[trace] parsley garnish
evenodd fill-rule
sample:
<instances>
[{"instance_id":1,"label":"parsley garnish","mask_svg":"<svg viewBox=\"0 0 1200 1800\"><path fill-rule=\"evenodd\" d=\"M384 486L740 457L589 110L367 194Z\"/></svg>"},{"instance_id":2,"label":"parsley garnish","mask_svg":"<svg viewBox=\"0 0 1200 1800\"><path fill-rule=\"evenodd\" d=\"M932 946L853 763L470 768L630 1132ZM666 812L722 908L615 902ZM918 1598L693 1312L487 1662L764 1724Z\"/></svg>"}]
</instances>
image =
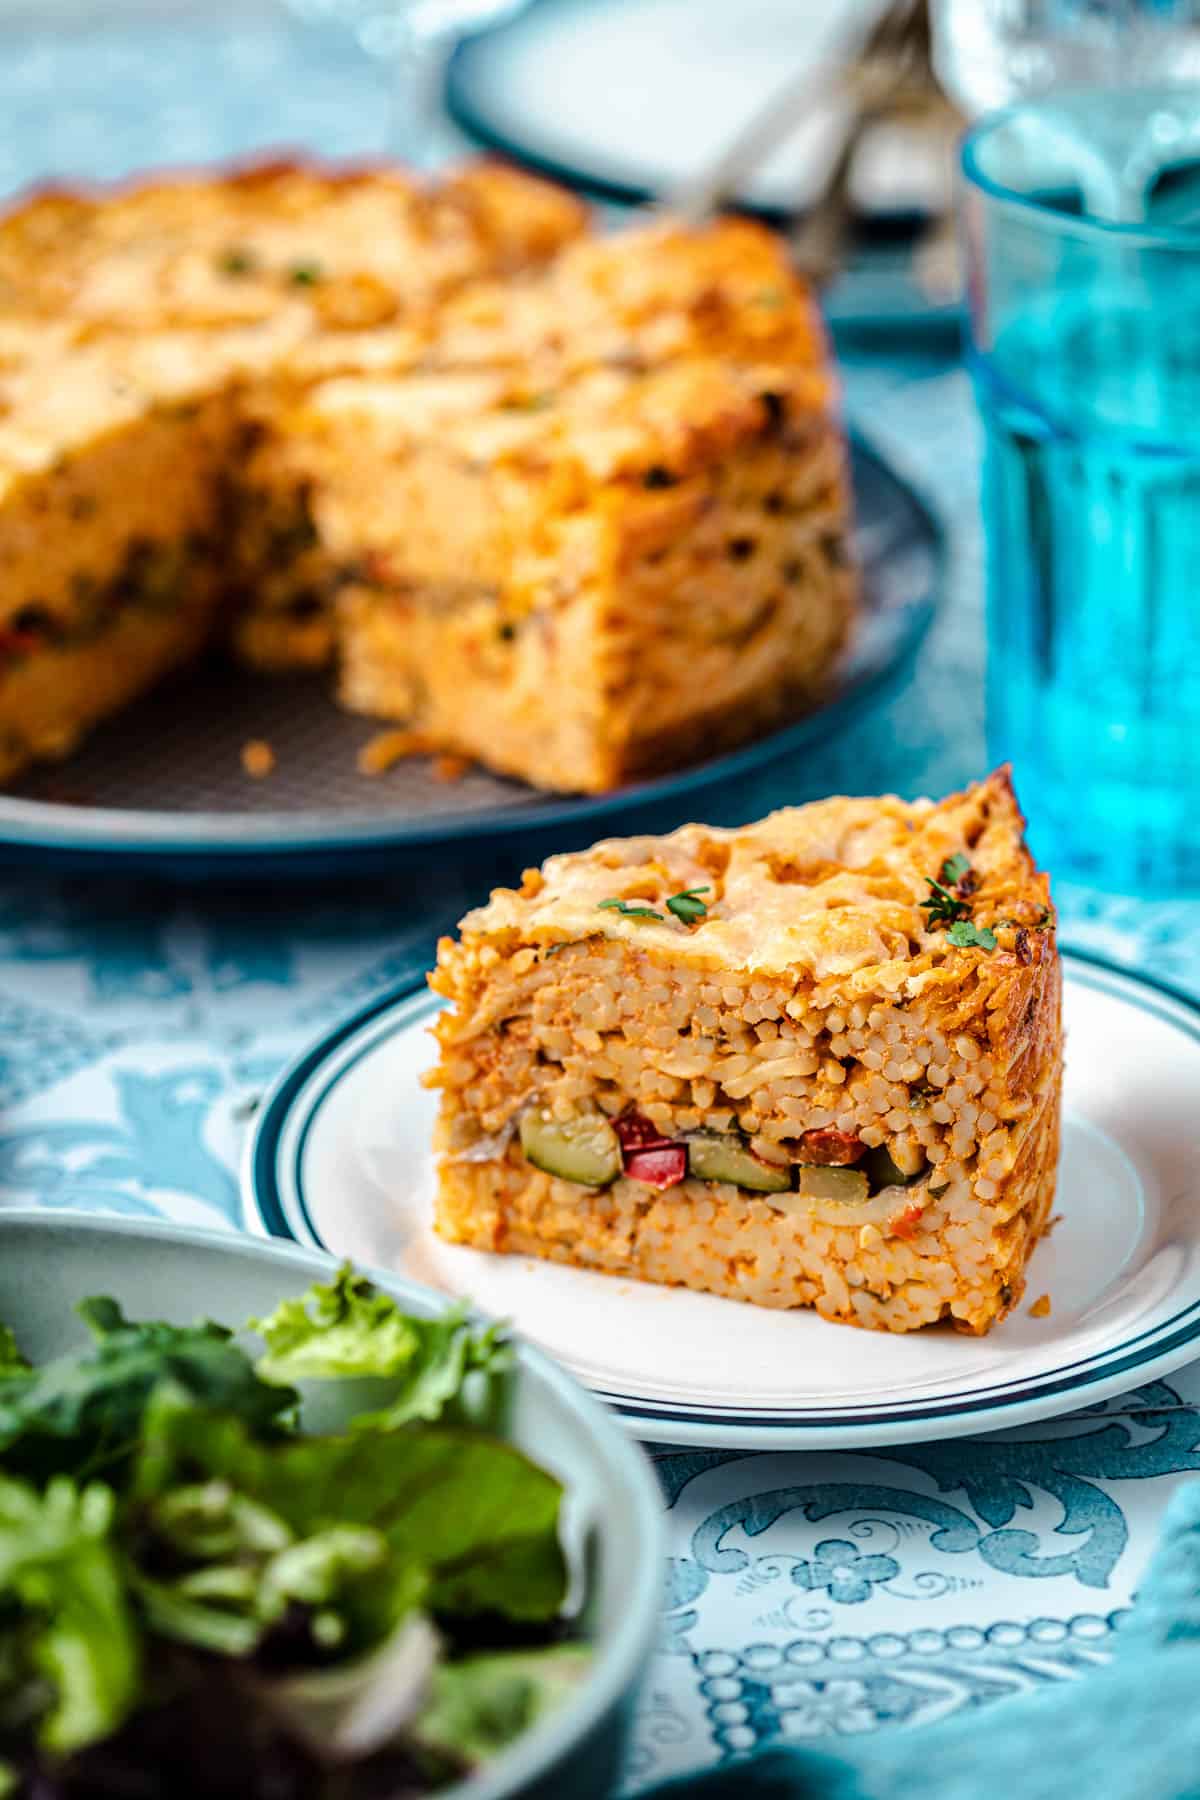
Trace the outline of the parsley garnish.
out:
<instances>
[{"instance_id":1,"label":"parsley garnish","mask_svg":"<svg viewBox=\"0 0 1200 1800\"><path fill-rule=\"evenodd\" d=\"M944 860L939 871L939 879L926 878L931 897L920 904L927 913L927 928L946 925L948 940L957 947L977 947L989 952L996 948L997 940L994 932L990 927L976 925L969 919L970 905L966 896L973 892L978 883L967 857L961 853L956 853Z\"/></svg>"},{"instance_id":2,"label":"parsley garnish","mask_svg":"<svg viewBox=\"0 0 1200 1800\"><path fill-rule=\"evenodd\" d=\"M299 262L292 265L288 272L288 278L292 285L299 286L314 286L322 280L322 270L320 264L313 262Z\"/></svg>"},{"instance_id":3,"label":"parsley garnish","mask_svg":"<svg viewBox=\"0 0 1200 1800\"><path fill-rule=\"evenodd\" d=\"M931 928L938 924L951 924L965 919L969 909L967 903L959 898L946 886L932 878L926 877L927 883L931 891L931 897L920 904L928 915L927 925Z\"/></svg>"},{"instance_id":4,"label":"parsley garnish","mask_svg":"<svg viewBox=\"0 0 1200 1800\"><path fill-rule=\"evenodd\" d=\"M609 898L598 903L598 909L609 909L618 912L621 916L639 920L654 920L660 922L666 922L662 914L649 907L632 905L619 898Z\"/></svg>"},{"instance_id":5,"label":"parsley garnish","mask_svg":"<svg viewBox=\"0 0 1200 1800\"><path fill-rule=\"evenodd\" d=\"M710 891L709 886L700 886L668 897L665 904L669 913L686 925L697 923L707 915L707 903L698 897ZM652 920L665 923L666 919L662 913L649 906L630 903L615 897L597 903L599 909L616 910L621 916L637 920Z\"/></svg>"},{"instance_id":6,"label":"parsley garnish","mask_svg":"<svg viewBox=\"0 0 1200 1800\"><path fill-rule=\"evenodd\" d=\"M784 289L776 287L771 287L760 290L756 296L757 303L761 306L769 308L776 308L782 306L788 297Z\"/></svg>"},{"instance_id":7,"label":"parsley garnish","mask_svg":"<svg viewBox=\"0 0 1200 1800\"><path fill-rule=\"evenodd\" d=\"M976 925L970 920L960 918L950 925L947 934L948 940L957 947L977 947L990 952L996 948L997 942L995 934L989 927Z\"/></svg>"},{"instance_id":8,"label":"parsley garnish","mask_svg":"<svg viewBox=\"0 0 1200 1800\"><path fill-rule=\"evenodd\" d=\"M257 264L253 252L243 247L231 246L222 252L218 259L218 269L222 274L233 277L238 277L250 274Z\"/></svg>"},{"instance_id":9,"label":"parsley garnish","mask_svg":"<svg viewBox=\"0 0 1200 1800\"><path fill-rule=\"evenodd\" d=\"M512 396L502 402L503 410L523 412L539 412L552 406L556 399L555 393L549 389L520 396Z\"/></svg>"},{"instance_id":10,"label":"parsley garnish","mask_svg":"<svg viewBox=\"0 0 1200 1800\"><path fill-rule=\"evenodd\" d=\"M668 898L665 903L668 911L686 925L695 924L707 916L707 903L697 897L712 890L707 886L702 886L683 891Z\"/></svg>"}]
</instances>

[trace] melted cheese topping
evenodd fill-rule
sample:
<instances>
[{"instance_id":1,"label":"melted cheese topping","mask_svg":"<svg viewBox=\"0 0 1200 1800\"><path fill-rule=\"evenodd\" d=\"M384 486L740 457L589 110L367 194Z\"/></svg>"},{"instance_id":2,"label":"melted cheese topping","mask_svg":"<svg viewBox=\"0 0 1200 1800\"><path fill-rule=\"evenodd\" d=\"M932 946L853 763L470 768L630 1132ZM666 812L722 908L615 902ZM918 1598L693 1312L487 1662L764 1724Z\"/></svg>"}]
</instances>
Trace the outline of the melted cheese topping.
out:
<instances>
[{"instance_id":1,"label":"melted cheese topping","mask_svg":"<svg viewBox=\"0 0 1200 1800\"><path fill-rule=\"evenodd\" d=\"M947 857L965 852L979 885L970 898L970 919L981 926L1008 919L1015 928L1037 927L1047 905L1048 888L1023 846L1021 817L1004 771L943 802L838 797L773 813L759 823L729 831L689 824L667 836L607 840L584 852L553 857L517 891L501 890L463 921L464 942L487 939L538 944L602 935L677 963L813 979L863 977L882 990L913 992L947 958L986 960L988 951L953 947L944 928L931 926L922 904ZM707 913L693 925L668 914L667 897L701 887ZM600 904L612 898L659 912L661 920L635 919Z\"/></svg>"}]
</instances>

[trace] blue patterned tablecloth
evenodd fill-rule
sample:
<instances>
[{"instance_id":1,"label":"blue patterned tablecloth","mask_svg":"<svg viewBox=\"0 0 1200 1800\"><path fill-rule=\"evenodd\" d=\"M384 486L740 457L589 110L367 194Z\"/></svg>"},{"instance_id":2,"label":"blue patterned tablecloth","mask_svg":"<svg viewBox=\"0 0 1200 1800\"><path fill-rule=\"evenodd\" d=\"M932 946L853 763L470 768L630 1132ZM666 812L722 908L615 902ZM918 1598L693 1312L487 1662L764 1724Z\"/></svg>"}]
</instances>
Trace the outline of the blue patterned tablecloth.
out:
<instances>
[{"instance_id":1,"label":"blue patterned tablecloth","mask_svg":"<svg viewBox=\"0 0 1200 1800\"><path fill-rule=\"evenodd\" d=\"M743 1455L657 1448L672 1547L661 1647L641 1704L632 1786L782 1738L804 1741L886 1729L1078 1674L1108 1653L1173 1486L1200 1467L1200 1367L1059 1423L980 1440L857 1454ZM425 965L435 933L477 897L476 879L434 858L420 879L319 888L174 891L120 883L0 879L0 1204L79 1207L238 1229L238 1154L257 1096L282 1063L336 1016ZM0 36L0 100L6 104L0 187L53 167L116 173L145 161L209 156L258 143L309 141L329 150L360 150L379 140L383 89L346 40L306 34L263 7L240 7L222 34L186 20L167 28L149 3L135 22L68 53L42 21ZM897 341L883 352L845 351L849 405L858 420L930 494L949 526L954 558L949 600L908 687L844 738L744 789L743 816L827 791L941 792L982 771L980 580L975 498L978 444L964 375L946 352ZM1066 938L1200 993L1200 907L1121 900L1059 886Z\"/></svg>"}]
</instances>

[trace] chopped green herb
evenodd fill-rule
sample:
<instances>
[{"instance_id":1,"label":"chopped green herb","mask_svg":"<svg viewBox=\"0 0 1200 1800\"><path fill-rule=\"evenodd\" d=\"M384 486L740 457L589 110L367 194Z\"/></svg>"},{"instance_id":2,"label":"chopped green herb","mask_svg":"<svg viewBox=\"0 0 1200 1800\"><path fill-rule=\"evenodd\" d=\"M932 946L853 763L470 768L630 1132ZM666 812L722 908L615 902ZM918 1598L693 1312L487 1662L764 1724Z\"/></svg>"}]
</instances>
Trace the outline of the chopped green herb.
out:
<instances>
[{"instance_id":1,"label":"chopped green herb","mask_svg":"<svg viewBox=\"0 0 1200 1800\"><path fill-rule=\"evenodd\" d=\"M500 624L497 629L497 634L500 640L504 642L510 642L514 640L516 636L516 626L510 621L505 621Z\"/></svg>"},{"instance_id":2,"label":"chopped green herb","mask_svg":"<svg viewBox=\"0 0 1200 1800\"><path fill-rule=\"evenodd\" d=\"M776 287L769 287L759 291L756 296L757 303L761 306L769 308L778 308L785 303L787 296L784 289Z\"/></svg>"},{"instance_id":3,"label":"chopped green herb","mask_svg":"<svg viewBox=\"0 0 1200 1800\"><path fill-rule=\"evenodd\" d=\"M702 886L683 891L668 898L665 903L668 911L686 925L694 924L705 918L707 913L707 903L697 897L712 890L707 886Z\"/></svg>"},{"instance_id":4,"label":"chopped green herb","mask_svg":"<svg viewBox=\"0 0 1200 1800\"><path fill-rule=\"evenodd\" d=\"M230 246L221 253L217 260L217 266L221 274L232 277L239 277L247 275L255 269L257 260L252 251L242 246Z\"/></svg>"},{"instance_id":5,"label":"chopped green herb","mask_svg":"<svg viewBox=\"0 0 1200 1800\"><path fill-rule=\"evenodd\" d=\"M970 863L966 856L961 853L956 853L943 862L939 875L940 881L949 887L955 887L970 871Z\"/></svg>"},{"instance_id":6,"label":"chopped green herb","mask_svg":"<svg viewBox=\"0 0 1200 1800\"><path fill-rule=\"evenodd\" d=\"M663 915L652 908L633 905L619 898L609 898L598 903L598 909L607 909L617 911L621 916L639 920L652 920L665 923Z\"/></svg>"},{"instance_id":7,"label":"chopped green herb","mask_svg":"<svg viewBox=\"0 0 1200 1800\"><path fill-rule=\"evenodd\" d=\"M503 410L523 412L537 412L545 410L554 404L556 396L552 390L544 390L525 395L508 397L502 404Z\"/></svg>"},{"instance_id":8,"label":"chopped green herb","mask_svg":"<svg viewBox=\"0 0 1200 1800\"><path fill-rule=\"evenodd\" d=\"M947 935L949 941L957 947L977 947L989 952L993 951L998 944L994 931L985 926L978 926L968 919L957 919L949 928Z\"/></svg>"},{"instance_id":9,"label":"chopped green herb","mask_svg":"<svg viewBox=\"0 0 1200 1800\"><path fill-rule=\"evenodd\" d=\"M643 486L649 490L666 489L678 484L679 477L663 465L654 464L647 468L643 476Z\"/></svg>"},{"instance_id":10,"label":"chopped green herb","mask_svg":"<svg viewBox=\"0 0 1200 1800\"><path fill-rule=\"evenodd\" d=\"M931 894L930 898L921 903L922 909L927 911L928 917L927 924L931 928L939 924L950 924L965 918L969 910L967 903L961 900L943 884L931 878L926 878Z\"/></svg>"},{"instance_id":11,"label":"chopped green herb","mask_svg":"<svg viewBox=\"0 0 1200 1800\"><path fill-rule=\"evenodd\" d=\"M293 286L314 286L322 280L322 270L320 264L316 262L300 262L292 264L288 272L288 278Z\"/></svg>"}]
</instances>

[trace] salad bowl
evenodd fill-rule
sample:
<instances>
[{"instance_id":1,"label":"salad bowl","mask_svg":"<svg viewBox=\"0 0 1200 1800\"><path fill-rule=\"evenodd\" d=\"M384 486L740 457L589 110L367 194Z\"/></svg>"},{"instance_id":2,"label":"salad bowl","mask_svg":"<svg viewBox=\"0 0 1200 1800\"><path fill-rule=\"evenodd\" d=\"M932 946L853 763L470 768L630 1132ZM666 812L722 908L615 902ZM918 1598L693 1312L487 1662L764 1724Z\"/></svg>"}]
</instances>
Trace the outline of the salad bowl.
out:
<instances>
[{"instance_id":1,"label":"salad bowl","mask_svg":"<svg viewBox=\"0 0 1200 1800\"><path fill-rule=\"evenodd\" d=\"M649 1464L604 1409L546 1357L519 1343L504 1360L502 1407L491 1401L487 1427L524 1454L523 1464L563 1485L558 1530L583 1671L551 1708L538 1711L515 1739L436 1791L445 1800L507 1800L511 1795L599 1800L618 1784L634 1696L652 1649L659 1610L662 1551L661 1503ZM48 1360L76 1350L86 1335L76 1309L88 1296L105 1296L84 1314L105 1348L106 1321L162 1320L178 1328L210 1320L240 1332L248 1320L304 1318L294 1303L298 1294L339 1296L356 1288L388 1313L451 1325L446 1299L398 1278L381 1277L376 1286L343 1273L325 1256L214 1233L89 1216L0 1210L0 1319L36 1372ZM350 1433L350 1419L336 1416L336 1389L346 1387L345 1411L362 1415L363 1382L308 1381L292 1356L303 1427L308 1430L310 1395L320 1431ZM472 1346L493 1346L497 1335L464 1321ZM11 1436L0 1435L0 1473L11 1469ZM432 1412L423 1407L412 1414L416 1445ZM261 1333L274 1353L269 1329Z\"/></svg>"}]
</instances>

